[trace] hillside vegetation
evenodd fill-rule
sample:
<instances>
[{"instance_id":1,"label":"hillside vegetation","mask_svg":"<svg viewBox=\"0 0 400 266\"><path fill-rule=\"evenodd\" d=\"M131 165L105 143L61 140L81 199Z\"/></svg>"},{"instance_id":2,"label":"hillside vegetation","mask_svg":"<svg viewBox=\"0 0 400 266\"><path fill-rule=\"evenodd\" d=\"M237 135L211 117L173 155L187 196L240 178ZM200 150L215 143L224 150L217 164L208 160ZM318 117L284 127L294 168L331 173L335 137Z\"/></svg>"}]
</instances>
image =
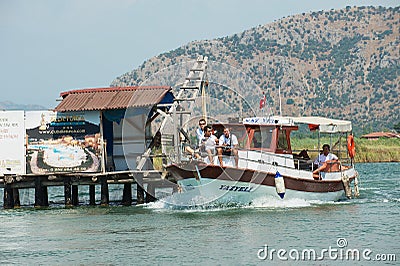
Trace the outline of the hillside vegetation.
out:
<instances>
[{"instance_id":1,"label":"hillside vegetation","mask_svg":"<svg viewBox=\"0 0 400 266\"><path fill-rule=\"evenodd\" d=\"M347 7L340 10L323 11L300 14L284 18L272 23L258 26L237 34L212 40L195 41L171 51L149 59L138 68L115 79L110 86L139 85L153 74L169 66L194 59L199 55L208 56L210 61L222 62L242 70L266 93L269 104L274 107L274 114L279 110L278 88L281 87L282 109L285 115L322 115L334 118L353 120L355 132L359 134L384 129L390 129L400 121L400 89L399 36L400 12L399 8L369 7ZM212 97L220 97L222 88L210 91ZM246 90L244 97L253 97L256 91ZM174 86L172 80L170 84L159 84Z\"/></svg>"}]
</instances>

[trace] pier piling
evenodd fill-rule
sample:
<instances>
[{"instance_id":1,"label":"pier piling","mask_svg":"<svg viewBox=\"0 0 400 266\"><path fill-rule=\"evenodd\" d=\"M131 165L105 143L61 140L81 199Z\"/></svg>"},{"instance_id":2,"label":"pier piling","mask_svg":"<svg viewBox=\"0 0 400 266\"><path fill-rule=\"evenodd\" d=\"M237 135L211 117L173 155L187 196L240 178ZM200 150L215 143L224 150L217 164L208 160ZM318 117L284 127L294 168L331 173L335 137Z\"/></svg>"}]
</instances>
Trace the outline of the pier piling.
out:
<instances>
[{"instance_id":1,"label":"pier piling","mask_svg":"<svg viewBox=\"0 0 400 266\"><path fill-rule=\"evenodd\" d=\"M122 205L127 206L133 205L132 204L132 187L130 183L126 184L124 184L123 193L122 201Z\"/></svg>"},{"instance_id":2,"label":"pier piling","mask_svg":"<svg viewBox=\"0 0 400 266\"><path fill-rule=\"evenodd\" d=\"M148 183L147 187L146 196L146 203L152 202L156 201L155 194L155 183L154 185L151 181L151 183Z\"/></svg>"},{"instance_id":3,"label":"pier piling","mask_svg":"<svg viewBox=\"0 0 400 266\"><path fill-rule=\"evenodd\" d=\"M72 185L72 205L74 206L78 206L79 204L78 190L78 186L76 185Z\"/></svg>"},{"instance_id":4,"label":"pier piling","mask_svg":"<svg viewBox=\"0 0 400 266\"><path fill-rule=\"evenodd\" d=\"M102 178L101 176L101 203L99 203L103 206L108 206L109 204L109 193L107 180L107 176L103 176Z\"/></svg>"},{"instance_id":5,"label":"pier piling","mask_svg":"<svg viewBox=\"0 0 400 266\"><path fill-rule=\"evenodd\" d=\"M137 204L141 204L145 203L145 198L143 184L143 174L139 174L134 178L136 179L137 187Z\"/></svg>"},{"instance_id":6,"label":"pier piling","mask_svg":"<svg viewBox=\"0 0 400 266\"><path fill-rule=\"evenodd\" d=\"M43 207L48 206L48 202L47 187L44 187L42 184L42 178L43 177L39 176L35 178L35 202L34 206L37 207Z\"/></svg>"},{"instance_id":7,"label":"pier piling","mask_svg":"<svg viewBox=\"0 0 400 266\"><path fill-rule=\"evenodd\" d=\"M69 176L65 176L67 177L64 177L64 203L66 207L72 206L72 195L71 180Z\"/></svg>"},{"instance_id":8,"label":"pier piling","mask_svg":"<svg viewBox=\"0 0 400 266\"><path fill-rule=\"evenodd\" d=\"M95 198L95 185L89 185L89 205L93 206L96 205Z\"/></svg>"},{"instance_id":9,"label":"pier piling","mask_svg":"<svg viewBox=\"0 0 400 266\"><path fill-rule=\"evenodd\" d=\"M4 208L6 209L10 209L14 208L14 201L13 190L10 183L6 183L5 185L4 192Z\"/></svg>"},{"instance_id":10,"label":"pier piling","mask_svg":"<svg viewBox=\"0 0 400 266\"><path fill-rule=\"evenodd\" d=\"M19 193L19 189L17 188L13 188L13 198L14 208L20 208L20 202Z\"/></svg>"}]
</instances>

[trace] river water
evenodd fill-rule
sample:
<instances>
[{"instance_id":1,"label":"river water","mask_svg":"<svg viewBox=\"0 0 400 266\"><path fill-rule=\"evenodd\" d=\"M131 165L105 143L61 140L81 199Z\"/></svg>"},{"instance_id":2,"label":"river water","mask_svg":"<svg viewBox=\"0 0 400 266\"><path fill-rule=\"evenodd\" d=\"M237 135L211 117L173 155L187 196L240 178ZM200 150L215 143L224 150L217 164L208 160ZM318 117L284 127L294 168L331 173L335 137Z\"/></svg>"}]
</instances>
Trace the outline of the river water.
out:
<instances>
[{"instance_id":1,"label":"river water","mask_svg":"<svg viewBox=\"0 0 400 266\"><path fill-rule=\"evenodd\" d=\"M261 200L250 207L219 207L203 209L191 209L177 210L166 208L159 202L141 206L124 207L120 206L102 207L83 206L74 208L65 208L61 205L55 205L47 209L37 209L30 207L12 210L0 209L0 264L91 265L228 265L261 265L266 264L291 265L301 263L309 265L333 265L339 263L343 265L398 265L400 260L400 163L377 163L373 164L360 164L356 166L360 174L360 198L336 202L309 202L301 200L295 200L288 202Z\"/></svg>"}]
</instances>

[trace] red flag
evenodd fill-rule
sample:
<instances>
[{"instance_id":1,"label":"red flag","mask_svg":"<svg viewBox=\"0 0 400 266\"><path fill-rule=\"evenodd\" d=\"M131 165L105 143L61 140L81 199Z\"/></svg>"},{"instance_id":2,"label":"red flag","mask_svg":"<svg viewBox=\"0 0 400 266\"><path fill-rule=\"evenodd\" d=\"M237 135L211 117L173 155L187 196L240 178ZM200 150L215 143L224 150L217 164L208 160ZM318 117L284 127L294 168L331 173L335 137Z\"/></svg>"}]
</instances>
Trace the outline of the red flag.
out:
<instances>
[{"instance_id":1,"label":"red flag","mask_svg":"<svg viewBox=\"0 0 400 266\"><path fill-rule=\"evenodd\" d=\"M264 93L263 92L264 95L262 99L261 98L259 108L262 109L265 107L266 103L266 97Z\"/></svg>"}]
</instances>

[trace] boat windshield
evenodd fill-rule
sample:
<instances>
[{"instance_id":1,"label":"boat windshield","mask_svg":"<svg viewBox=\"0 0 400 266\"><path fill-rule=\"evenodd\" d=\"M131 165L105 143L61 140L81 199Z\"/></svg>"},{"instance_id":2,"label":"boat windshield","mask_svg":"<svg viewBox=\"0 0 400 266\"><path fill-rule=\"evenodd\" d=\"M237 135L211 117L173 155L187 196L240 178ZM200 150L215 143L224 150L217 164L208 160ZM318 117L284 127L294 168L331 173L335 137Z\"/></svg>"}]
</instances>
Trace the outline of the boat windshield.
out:
<instances>
[{"instance_id":1,"label":"boat windshield","mask_svg":"<svg viewBox=\"0 0 400 266\"><path fill-rule=\"evenodd\" d=\"M239 124L233 125L229 124L225 125L219 124L215 124L212 126L214 130L214 134L218 139L223 133L223 129L226 127L230 129L230 133L236 136L238 141L238 148L245 148L247 144L248 138L247 132L245 127L242 125L237 125Z\"/></svg>"},{"instance_id":2,"label":"boat windshield","mask_svg":"<svg viewBox=\"0 0 400 266\"><path fill-rule=\"evenodd\" d=\"M256 148L271 149L272 138L273 134L273 127L254 127L253 129L253 133L252 140L250 144L250 148Z\"/></svg>"},{"instance_id":3,"label":"boat windshield","mask_svg":"<svg viewBox=\"0 0 400 266\"><path fill-rule=\"evenodd\" d=\"M290 149L289 148L289 146L287 138L287 134L286 130L281 130L281 128L278 132L278 142L277 149L286 150Z\"/></svg>"}]
</instances>

